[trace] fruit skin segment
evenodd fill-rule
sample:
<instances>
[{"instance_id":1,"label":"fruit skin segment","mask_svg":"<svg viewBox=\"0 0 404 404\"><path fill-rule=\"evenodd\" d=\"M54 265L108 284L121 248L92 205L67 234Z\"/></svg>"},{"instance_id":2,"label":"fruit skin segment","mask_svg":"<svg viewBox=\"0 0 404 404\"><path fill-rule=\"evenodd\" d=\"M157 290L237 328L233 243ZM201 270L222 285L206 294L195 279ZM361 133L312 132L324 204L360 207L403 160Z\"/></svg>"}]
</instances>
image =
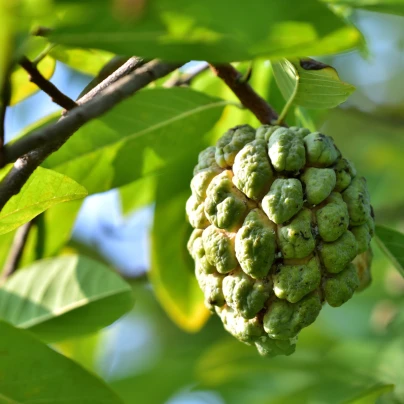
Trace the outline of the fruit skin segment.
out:
<instances>
[{"instance_id":1,"label":"fruit skin segment","mask_svg":"<svg viewBox=\"0 0 404 404\"><path fill-rule=\"evenodd\" d=\"M220 317L226 330L243 343L254 346L262 356L290 355L294 352L299 332L314 322L325 303L335 308L348 301L354 293L367 287L371 280L370 268L372 257L370 243L374 233L374 218L365 179L357 175L353 163L342 157L332 138L319 132L311 132L305 128L262 125L256 130L248 125L240 125L228 130L218 141L216 146L209 147L200 153L190 186L192 193L186 205L186 214L194 230L188 242L188 250L195 262L195 275L204 294L206 306Z\"/></svg>"}]
</instances>

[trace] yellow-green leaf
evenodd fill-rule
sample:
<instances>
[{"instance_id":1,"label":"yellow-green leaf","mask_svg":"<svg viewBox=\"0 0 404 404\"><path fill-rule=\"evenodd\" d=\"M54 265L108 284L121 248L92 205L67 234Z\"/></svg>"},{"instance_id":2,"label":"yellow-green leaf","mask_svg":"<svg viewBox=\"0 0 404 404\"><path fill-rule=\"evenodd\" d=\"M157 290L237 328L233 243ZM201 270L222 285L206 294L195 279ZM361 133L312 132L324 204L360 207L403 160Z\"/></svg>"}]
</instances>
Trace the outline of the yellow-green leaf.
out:
<instances>
[{"instance_id":1,"label":"yellow-green leaf","mask_svg":"<svg viewBox=\"0 0 404 404\"><path fill-rule=\"evenodd\" d=\"M194 274L194 264L186 248L187 241L191 229L185 218L185 204L189 194L188 186L192 172L192 166L195 165L196 153L194 152L186 160L179 162L164 173L159 179L157 190L154 223L152 231L152 264L150 278L157 297L165 310L174 322L183 329L189 332L196 332L203 326L209 316L209 312L204 305L204 299Z\"/></svg>"},{"instance_id":2,"label":"yellow-green leaf","mask_svg":"<svg viewBox=\"0 0 404 404\"><path fill-rule=\"evenodd\" d=\"M52 49L50 53L51 56L74 69L86 74L93 76L97 75L101 69L107 62L111 60L114 55L115 54L105 51L90 49L86 49L70 48L59 45Z\"/></svg>"},{"instance_id":3,"label":"yellow-green leaf","mask_svg":"<svg viewBox=\"0 0 404 404\"><path fill-rule=\"evenodd\" d=\"M12 93L11 98L10 105L14 105L37 92L39 89L36 85L30 81L29 75L23 68L19 67L12 73L11 77ZM47 56L38 63L38 69L46 79L50 79L55 71L56 61L51 56Z\"/></svg>"},{"instance_id":4,"label":"yellow-green leaf","mask_svg":"<svg viewBox=\"0 0 404 404\"><path fill-rule=\"evenodd\" d=\"M52 206L60 203L83 198L88 194L85 188L70 178L57 172L39 167L34 172L22 188L20 192L9 200L0 212L0 234L6 233L14 229L27 222L39 214ZM9 168L7 167L0 172L0 176L4 176Z\"/></svg>"}]
</instances>

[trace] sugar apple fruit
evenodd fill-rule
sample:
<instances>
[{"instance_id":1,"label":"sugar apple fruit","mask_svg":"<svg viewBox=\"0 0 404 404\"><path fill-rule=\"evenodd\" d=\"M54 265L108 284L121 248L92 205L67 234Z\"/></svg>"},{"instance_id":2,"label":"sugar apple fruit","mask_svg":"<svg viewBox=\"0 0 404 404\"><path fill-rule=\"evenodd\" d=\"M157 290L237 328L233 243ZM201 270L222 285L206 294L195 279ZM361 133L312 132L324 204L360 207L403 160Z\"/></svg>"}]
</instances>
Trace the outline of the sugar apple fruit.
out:
<instances>
[{"instance_id":1,"label":"sugar apple fruit","mask_svg":"<svg viewBox=\"0 0 404 404\"><path fill-rule=\"evenodd\" d=\"M209 147L200 153L191 184L192 194L186 205L187 218L194 229L188 243L188 249L195 262L196 277L205 297L205 305L219 315L227 331L244 343L256 346L260 354L269 356L293 354L298 333L315 321L324 303L337 307L349 300L355 291L363 289L370 283L371 239L374 233L374 217L365 178L357 176L353 163L342 157L332 138L318 132L311 132L304 128L263 125L256 130L248 125L241 125L228 130L213 147Z\"/></svg>"}]
</instances>

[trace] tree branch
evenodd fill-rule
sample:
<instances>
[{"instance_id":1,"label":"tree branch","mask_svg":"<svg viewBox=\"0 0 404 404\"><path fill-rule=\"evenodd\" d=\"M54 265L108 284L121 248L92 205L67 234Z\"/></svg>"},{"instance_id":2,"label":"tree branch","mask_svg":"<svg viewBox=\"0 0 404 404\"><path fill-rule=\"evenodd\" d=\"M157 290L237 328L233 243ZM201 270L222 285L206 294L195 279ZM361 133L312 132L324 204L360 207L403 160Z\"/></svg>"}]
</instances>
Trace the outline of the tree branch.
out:
<instances>
[{"instance_id":1,"label":"tree branch","mask_svg":"<svg viewBox=\"0 0 404 404\"><path fill-rule=\"evenodd\" d=\"M5 130L5 122L7 107L9 106L11 97L11 86L10 77L11 69L9 66L5 75L4 73L3 83L0 89L0 167L3 165L4 159Z\"/></svg>"},{"instance_id":2,"label":"tree branch","mask_svg":"<svg viewBox=\"0 0 404 404\"><path fill-rule=\"evenodd\" d=\"M100 94L75 108L57 122L53 124L40 129L28 136L23 138L4 148L5 154L5 164L15 161L14 167L9 172L0 184L0 211L10 198L19 192L26 181L33 172L49 155L57 150L68 140L71 135L87 122L100 116L151 82L166 75L181 66L182 64L165 63L155 60L146 64L135 71L123 77L108 87Z\"/></svg>"},{"instance_id":3,"label":"tree branch","mask_svg":"<svg viewBox=\"0 0 404 404\"><path fill-rule=\"evenodd\" d=\"M30 81L37 85L39 88L51 97L52 101L59 105L67 110L70 110L76 107L77 105L73 100L64 94L53 84L49 81L40 73L35 64L34 64L24 56L21 59L19 63L21 67L22 67L26 70L30 77Z\"/></svg>"},{"instance_id":4,"label":"tree branch","mask_svg":"<svg viewBox=\"0 0 404 404\"><path fill-rule=\"evenodd\" d=\"M140 67L145 64L144 59L137 57L132 57L126 60L121 57L114 58L103 67L95 79L95 86L91 87L92 82L83 90L82 95L77 102L81 105L93 98L112 84L131 73ZM112 73L110 70L115 66Z\"/></svg>"},{"instance_id":5,"label":"tree branch","mask_svg":"<svg viewBox=\"0 0 404 404\"><path fill-rule=\"evenodd\" d=\"M200 74L205 71L209 68L209 64L202 64L199 66L197 66L193 69L182 75L178 77L173 77L167 80L163 85L163 87L168 88L174 87L177 86L185 86L190 85L191 81Z\"/></svg>"},{"instance_id":6,"label":"tree branch","mask_svg":"<svg viewBox=\"0 0 404 404\"><path fill-rule=\"evenodd\" d=\"M240 100L243 105L253 113L262 124L272 124L278 117L278 115L274 109L261 97L253 90L246 80L242 80L242 76L231 64L209 64L213 72L224 81L233 92Z\"/></svg>"},{"instance_id":7,"label":"tree branch","mask_svg":"<svg viewBox=\"0 0 404 404\"><path fill-rule=\"evenodd\" d=\"M16 231L11 248L8 255L4 265L3 270L0 277L0 284L4 282L7 278L15 272L17 268L23 252L24 247L28 238L29 232L33 224L33 220L32 220L22 225L17 231Z\"/></svg>"},{"instance_id":8,"label":"tree branch","mask_svg":"<svg viewBox=\"0 0 404 404\"><path fill-rule=\"evenodd\" d=\"M8 104L6 100L6 98L2 92L1 96L0 105L0 154L2 154L2 150L4 146L5 138L5 119L6 111ZM0 164L1 162L1 157L0 159Z\"/></svg>"}]
</instances>

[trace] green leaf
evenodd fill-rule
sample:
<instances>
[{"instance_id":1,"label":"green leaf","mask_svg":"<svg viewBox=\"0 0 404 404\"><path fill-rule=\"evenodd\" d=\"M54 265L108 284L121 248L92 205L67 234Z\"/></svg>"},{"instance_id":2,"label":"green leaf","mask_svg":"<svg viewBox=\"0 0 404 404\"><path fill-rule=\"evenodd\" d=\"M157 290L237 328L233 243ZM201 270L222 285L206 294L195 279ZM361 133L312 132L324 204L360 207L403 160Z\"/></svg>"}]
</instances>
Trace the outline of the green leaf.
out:
<instances>
[{"instance_id":1,"label":"green leaf","mask_svg":"<svg viewBox=\"0 0 404 404\"><path fill-rule=\"evenodd\" d=\"M39 214L52 206L60 203L83 198L87 195L87 190L70 178L66 176L39 166L24 185L19 193L11 198L2 209L0 213L0 235L13 230L35 217ZM8 169L6 168L1 172L4 176Z\"/></svg>"},{"instance_id":2,"label":"green leaf","mask_svg":"<svg viewBox=\"0 0 404 404\"><path fill-rule=\"evenodd\" d=\"M0 402L7 404L39 403L48 404L60 403L69 404L87 403L102 404L123 404L117 395L98 377L88 372L71 360L63 356L39 341L26 331L16 329L8 323L0 321L0 372L1 376L0 391Z\"/></svg>"},{"instance_id":3,"label":"green leaf","mask_svg":"<svg viewBox=\"0 0 404 404\"><path fill-rule=\"evenodd\" d=\"M320 109L312 110L314 109L309 110L303 107L295 106L294 109L294 113L296 121L296 126L304 127L310 129L311 132L315 132L324 120L329 111L327 110L318 110Z\"/></svg>"},{"instance_id":4,"label":"green leaf","mask_svg":"<svg viewBox=\"0 0 404 404\"><path fill-rule=\"evenodd\" d=\"M404 278L404 235L398 231L382 226L378 225L376 228L376 240L378 244L382 250L390 260Z\"/></svg>"},{"instance_id":5,"label":"green leaf","mask_svg":"<svg viewBox=\"0 0 404 404\"><path fill-rule=\"evenodd\" d=\"M33 225L30 230L18 267L22 267L27 266L36 260L50 257L58 255L70 238L76 216L82 204L82 200L76 200L55 205L35 218ZM9 254L10 248L14 238L16 230L0 235L0 268L3 268L6 259Z\"/></svg>"},{"instance_id":6,"label":"green leaf","mask_svg":"<svg viewBox=\"0 0 404 404\"><path fill-rule=\"evenodd\" d=\"M378 385L372 387L365 390L360 394L353 399L345 402L348 404L372 404L376 403L378 398L385 394L394 391L394 384L381 384L383 385L378 384Z\"/></svg>"},{"instance_id":7,"label":"green leaf","mask_svg":"<svg viewBox=\"0 0 404 404\"><path fill-rule=\"evenodd\" d=\"M52 57L74 69L88 75L96 76L104 65L111 60L114 55L109 52L92 49L80 49L70 48L59 45L52 49L50 53Z\"/></svg>"},{"instance_id":8,"label":"green leaf","mask_svg":"<svg viewBox=\"0 0 404 404\"><path fill-rule=\"evenodd\" d=\"M11 6L5 2L0 2L0 16L1 20L0 29L0 36L2 44L0 48L0 108L6 108L2 104L4 99L7 98L7 85L6 85L8 74L10 67L13 54L14 31L13 16L14 18L13 12L15 7Z\"/></svg>"},{"instance_id":9,"label":"green leaf","mask_svg":"<svg viewBox=\"0 0 404 404\"><path fill-rule=\"evenodd\" d=\"M284 59L272 64L276 81L287 103L287 107L293 104L308 108L318 108L322 109L333 108L345 101L354 90L353 86L341 81L335 69L328 65L310 59L290 60Z\"/></svg>"},{"instance_id":10,"label":"green leaf","mask_svg":"<svg viewBox=\"0 0 404 404\"><path fill-rule=\"evenodd\" d=\"M16 230L2 235L0 235L0 269L1 267L0 273L2 273L4 269L4 264L10 252L10 249L12 245L16 231Z\"/></svg>"},{"instance_id":11,"label":"green leaf","mask_svg":"<svg viewBox=\"0 0 404 404\"><path fill-rule=\"evenodd\" d=\"M122 213L125 215L130 213L153 202L155 197L157 177L155 176L147 176L140 179L123 187L119 188L119 193L121 204Z\"/></svg>"},{"instance_id":12,"label":"green leaf","mask_svg":"<svg viewBox=\"0 0 404 404\"><path fill-rule=\"evenodd\" d=\"M404 147L404 139L401 126L396 124L393 119L379 118L374 116L374 113L367 113L346 108L335 108L327 115L326 134L332 136L344 157L353 161L358 172L366 176L367 184L372 200L372 205L375 209L377 220L381 223L393 225L403 218L404 211L402 207L404 202L404 194L401 186L396 186L403 183L404 161L402 151ZM362 147L364 139L366 139L366 147Z\"/></svg>"},{"instance_id":13,"label":"green leaf","mask_svg":"<svg viewBox=\"0 0 404 404\"><path fill-rule=\"evenodd\" d=\"M177 88L167 89L158 88L142 90L134 97L122 103L101 118L93 121L83 127L57 152L52 155L44 162L44 166L67 175L86 187L89 193L101 192L130 183L144 176L159 172L167 166L196 148L200 145L204 134L210 129L219 118L227 101L211 97L187 88Z\"/></svg>"},{"instance_id":14,"label":"green leaf","mask_svg":"<svg viewBox=\"0 0 404 404\"><path fill-rule=\"evenodd\" d=\"M58 255L70 238L75 221L77 215L84 200L75 200L53 206L34 219L34 223L30 230L27 242L24 249L22 257L19 264L20 268L26 266L37 260Z\"/></svg>"},{"instance_id":15,"label":"green leaf","mask_svg":"<svg viewBox=\"0 0 404 404\"><path fill-rule=\"evenodd\" d=\"M197 356L197 349L188 346L186 351L175 346L164 352L164 357L156 364L152 367L146 367L146 369L142 369L141 373L124 379L112 381L112 386L127 403L136 403L159 404L169 402L171 397L181 389L188 385L195 383L193 379L193 368L195 364L195 356ZM156 380L159 380L159 388L153 388Z\"/></svg>"},{"instance_id":16,"label":"green leaf","mask_svg":"<svg viewBox=\"0 0 404 404\"><path fill-rule=\"evenodd\" d=\"M67 255L36 262L30 266L19 270L9 278L0 290L0 317L18 327L28 329L46 341L54 341L78 335L90 333L109 325L133 307L133 295L131 287L116 274L104 265L85 257L74 255Z\"/></svg>"},{"instance_id":17,"label":"green leaf","mask_svg":"<svg viewBox=\"0 0 404 404\"><path fill-rule=\"evenodd\" d=\"M117 54L136 55L148 58L158 57L167 60L207 60L222 62L249 60L259 56L274 57L307 55L312 54L328 54L352 48L359 42L360 35L354 26L348 25L338 17L325 5L316 0L307 0L303 3L296 4L295 0L272 2L260 0L249 3L248 6L235 6L234 1L228 0L217 1L213 0L157 0L144 3L131 3L115 2L111 7L111 2L104 0L97 1L97 7L93 7L93 0L84 0L66 12L61 24L52 32L50 39L54 42L74 47L103 49Z\"/></svg>"},{"instance_id":18,"label":"green leaf","mask_svg":"<svg viewBox=\"0 0 404 404\"><path fill-rule=\"evenodd\" d=\"M355 8L359 8L371 11L382 13L387 13L391 14L404 15L404 0L322 0L325 2L333 5L346 6Z\"/></svg>"},{"instance_id":19,"label":"green leaf","mask_svg":"<svg viewBox=\"0 0 404 404\"><path fill-rule=\"evenodd\" d=\"M376 367L378 366L378 357L382 344L369 341L365 344L361 341L344 341L328 334L325 330L320 328L315 333L310 326L299 337L296 352L289 357L264 358L259 356L253 347L242 344L232 337L219 339L206 350L201 353L199 363L196 367L196 375L201 384L201 388L213 388L225 394L226 402L250 402L278 404L288 403L316 403L339 404L350 398L355 397L364 390L379 383ZM258 386L266 386L260 390ZM294 380L293 386L289 381Z\"/></svg>"},{"instance_id":20,"label":"green leaf","mask_svg":"<svg viewBox=\"0 0 404 404\"><path fill-rule=\"evenodd\" d=\"M209 314L203 303L204 299L194 274L194 264L187 250L186 246L191 229L185 218L185 204L190 193L188 189L192 174L192 169L197 160L197 154L195 153L186 160L177 164L160 176L157 188L156 203L152 233L152 251L151 255L152 263L150 278L156 294L160 302L173 321L186 331L195 332L201 328L207 319Z\"/></svg>"},{"instance_id":21,"label":"green leaf","mask_svg":"<svg viewBox=\"0 0 404 404\"><path fill-rule=\"evenodd\" d=\"M34 94L40 90L38 86L30 81L30 76L23 68L19 67L12 73L11 77L12 93L11 98L10 105L14 105L20 102L26 98ZM40 72L46 79L50 79L53 75L56 65L56 60L49 56L47 56L39 62L37 67Z\"/></svg>"}]
</instances>

